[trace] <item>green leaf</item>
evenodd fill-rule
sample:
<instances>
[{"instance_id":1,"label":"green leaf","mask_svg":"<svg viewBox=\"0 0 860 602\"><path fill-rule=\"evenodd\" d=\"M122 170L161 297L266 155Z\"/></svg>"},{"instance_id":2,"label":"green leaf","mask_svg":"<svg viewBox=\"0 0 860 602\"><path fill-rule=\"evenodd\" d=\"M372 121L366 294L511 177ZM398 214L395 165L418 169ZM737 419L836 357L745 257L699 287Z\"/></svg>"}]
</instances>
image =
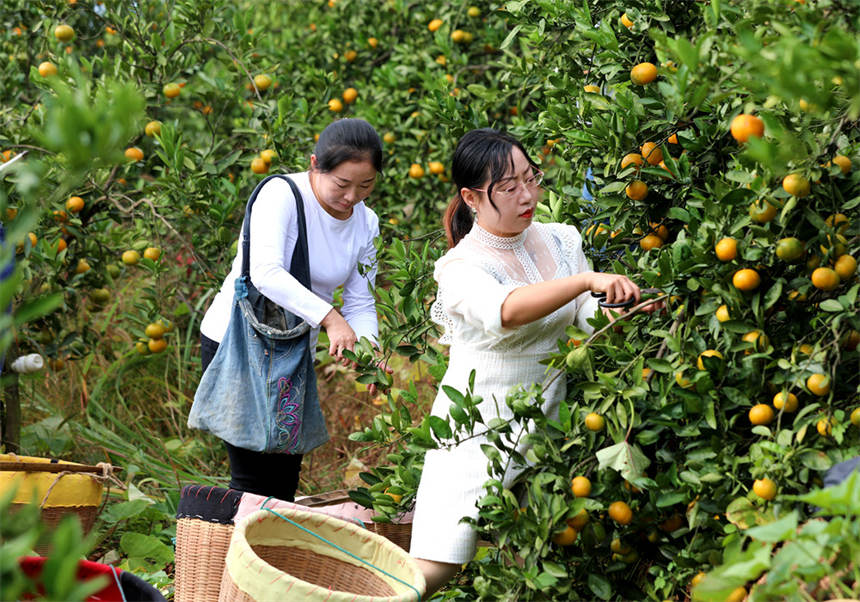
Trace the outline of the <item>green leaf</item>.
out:
<instances>
[{"instance_id":1,"label":"green leaf","mask_svg":"<svg viewBox=\"0 0 860 602\"><path fill-rule=\"evenodd\" d=\"M840 312L845 310L841 303L835 299L826 299L820 303L820 308L825 311L830 312Z\"/></svg>"},{"instance_id":2,"label":"green leaf","mask_svg":"<svg viewBox=\"0 0 860 602\"><path fill-rule=\"evenodd\" d=\"M774 543L793 539L797 529L798 523L798 515L797 511L793 511L784 517L766 525L759 526L748 529L745 534L754 539L765 542Z\"/></svg>"},{"instance_id":3,"label":"green leaf","mask_svg":"<svg viewBox=\"0 0 860 602\"><path fill-rule=\"evenodd\" d=\"M601 600L609 600L612 595L612 587L608 580L601 576L595 573L589 573L587 581L589 589Z\"/></svg>"},{"instance_id":4,"label":"green leaf","mask_svg":"<svg viewBox=\"0 0 860 602\"><path fill-rule=\"evenodd\" d=\"M611 468L619 472L624 479L629 481L643 476L645 468L650 464L650 460L646 457L636 445L632 445L625 441L600 450L596 454L599 464L599 469Z\"/></svg>"},{"instance_id":5,"label":"green leaf","mask_svg":"<svg viewBox=\"0 0 860 602\"><path fill-rule=\"evenodd\" d=\"M429 418L430 426L437 439L444 440L450 439L452 436L452 430L449 424L443 419L437 416L430 415Z\"/></svg>"}]
</instances>

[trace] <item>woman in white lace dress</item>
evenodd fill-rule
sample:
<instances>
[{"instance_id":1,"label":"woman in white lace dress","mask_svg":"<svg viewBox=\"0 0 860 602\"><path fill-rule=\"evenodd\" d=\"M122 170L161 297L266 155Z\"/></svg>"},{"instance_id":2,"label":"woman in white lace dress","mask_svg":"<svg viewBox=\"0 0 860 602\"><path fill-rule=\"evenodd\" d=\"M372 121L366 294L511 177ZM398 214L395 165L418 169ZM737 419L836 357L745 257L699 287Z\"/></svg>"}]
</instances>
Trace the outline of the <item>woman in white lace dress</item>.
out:
<instances>
[{"instance_id":1,"label":"woman in white lace dress","mask_svg":"<svg viewBox=\"0 0 860 602\"><path fill-rule=\"evenodd\" d=\"M567 326L573 323L590 332L587 321L599 308L590 291L605 292L609 304L640 298L639 288L625 276L592 272L583 253L580 234L575 227L558 223L544 224L531 221L541 196L541 172L520 143L508 134L487 128L468 132L458 144L453 157L452 173L458 192L444 218L450 249L435 265L434 277L438 283L438 297L432 308L432 317L444 327L442 342L450 344L449 367L441 383L465 392L472 369L476 374L473 393L483 398L479 409L485 422L496 416L506 419L513 417L504 400L514 386L546 383L555 375L538 361L554 351ZM476 535L470 526L459 522L464 516L477 517L476 501L482 496L489 462L479 447L487 438L478 436L449 449L428 451L417 496L411 550L428 579L428 595L446 583L475 553ZM556 378L544 393L544 413L555 414L566 392L565 378ZM440 386L431 414L447 418L451 402ZM517 474L513 469L505 479L508 485Z\"/></svg>"}]
</instances>

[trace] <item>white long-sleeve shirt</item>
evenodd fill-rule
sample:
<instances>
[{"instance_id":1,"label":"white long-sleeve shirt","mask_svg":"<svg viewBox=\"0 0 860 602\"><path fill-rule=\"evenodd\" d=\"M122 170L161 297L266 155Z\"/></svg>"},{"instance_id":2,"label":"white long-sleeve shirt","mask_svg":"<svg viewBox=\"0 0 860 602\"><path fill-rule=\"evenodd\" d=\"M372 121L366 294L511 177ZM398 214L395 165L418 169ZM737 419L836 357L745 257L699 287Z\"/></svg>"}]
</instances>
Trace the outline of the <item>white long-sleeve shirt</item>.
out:
<instances>
[{"instance_id":1,"label":"white long-sleeve shirt","mask_svg":"<svg viewBox=\"0 0 860 602\"><path fill-rule=\"evenodd\" d=\"M298 235L295 204L289 184L282 179L273 179L261 189L251 212L250 235L250 279L261 293L282 307L307 321L313 328L311 344L315 346L321 322L331 309L335 289L343 284L343 316L359 338L363 336L375 341L379 332L374 298L370 289L374 286L376 273L376 254L373 240L379 233L378 219L375 213L362 202L355 205L351 216L345 220L336 219L323 209L311 189L308 172L290 174L302 195L306 220L311 280L311 290L306 289L288 272ZM227 329L232 307L235 279L240 275L243 254L240 240L232 268L201 322L201 334L220 343Z\"/></svg>"}]
</instances>

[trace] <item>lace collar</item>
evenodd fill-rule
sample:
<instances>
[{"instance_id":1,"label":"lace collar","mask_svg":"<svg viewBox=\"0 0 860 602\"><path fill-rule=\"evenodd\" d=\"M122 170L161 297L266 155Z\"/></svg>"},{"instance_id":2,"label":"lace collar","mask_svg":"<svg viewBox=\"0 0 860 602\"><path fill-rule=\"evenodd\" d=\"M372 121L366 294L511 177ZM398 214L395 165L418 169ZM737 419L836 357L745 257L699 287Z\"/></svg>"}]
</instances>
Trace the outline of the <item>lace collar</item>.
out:
<instances>
[{"instance_id":1,"label":"lace collar","mask_svg":"<svg viewBox=\"0 0 860 602\"><path fill-rule=\"evenodd\" d=\"M528 229L512 237L504 237L495 235L489 232L480 226L475 221L470 233L480 244L490 248L511 250L523 246Z\"/></svg>"}]
</instances>

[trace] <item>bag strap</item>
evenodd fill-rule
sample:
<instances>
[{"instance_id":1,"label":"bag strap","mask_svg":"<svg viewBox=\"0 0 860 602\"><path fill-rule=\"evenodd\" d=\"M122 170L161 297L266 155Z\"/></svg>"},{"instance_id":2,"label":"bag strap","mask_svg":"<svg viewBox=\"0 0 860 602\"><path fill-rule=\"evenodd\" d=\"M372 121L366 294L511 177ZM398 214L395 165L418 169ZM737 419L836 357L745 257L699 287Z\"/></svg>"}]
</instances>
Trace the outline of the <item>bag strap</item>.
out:
<instances>
[{"instance_id":1,"label":"bag strap","mask_svg":"<svg viewBox=\"0 0 860 602\"><path fill-rule=\"evenodd\" d=\"M290 177L283 175L273 175L267 177L258 184L252 193L246 207L245 216L242 232L242 245L243 257L241 275L250 282L250 219L252 207L256 200L259 192L266 183L275 178L286 180L291 188L295 200L298 226L298 235L290 266L290 274L294 277L305 287L311 289L309 261L305 215L302 196L296 184Z\"/></svg>"}]
</instances>

